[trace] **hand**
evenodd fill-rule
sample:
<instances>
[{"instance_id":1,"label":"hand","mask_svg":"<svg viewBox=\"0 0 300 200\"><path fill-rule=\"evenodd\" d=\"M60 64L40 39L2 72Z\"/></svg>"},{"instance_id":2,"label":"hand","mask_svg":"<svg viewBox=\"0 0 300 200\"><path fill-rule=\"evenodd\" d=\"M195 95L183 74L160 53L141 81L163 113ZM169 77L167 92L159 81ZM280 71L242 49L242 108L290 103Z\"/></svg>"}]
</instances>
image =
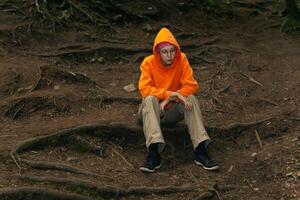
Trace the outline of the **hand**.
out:
<instances>
[{"instance_id":1,"label":"hand","mask_svg":"<svg viewBox=\"0 0 300 200\"><path fill-rule=\"evenodd\" d=\"M160 103L160 113L162 114L164 111L165 106L169 103L170 99L166 99L161 102Z\"/></svg>"},{"instance_id":2,"label":"hand","mask_svg":"<svg viewBox=\"0 0 300 200\"><path fill-rule=\"evenodd\" d=\"M192 109L192 103L190 102L183 96L179 93L177 92L173 92L172 91L171 96L170 98L174 97L172 98L176 97L185 105L185 109L189 111Z\"/></svg>"}]
</instances>

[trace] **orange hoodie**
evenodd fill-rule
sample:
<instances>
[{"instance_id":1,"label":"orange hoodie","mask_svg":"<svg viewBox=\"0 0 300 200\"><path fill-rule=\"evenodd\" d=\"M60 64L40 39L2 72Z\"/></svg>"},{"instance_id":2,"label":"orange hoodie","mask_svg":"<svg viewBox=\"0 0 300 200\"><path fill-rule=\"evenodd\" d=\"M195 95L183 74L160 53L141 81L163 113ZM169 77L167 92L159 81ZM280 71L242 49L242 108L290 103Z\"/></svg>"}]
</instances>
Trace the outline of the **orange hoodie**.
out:
<instances>
[{"instance_id":1,"label":"orange hoodie","mask_svg":"<svg viewBox=\"0 0 300 200\"><path fill-rule=\"evenodd\" d=\"M142 63L140 67L141 73L139 81L139 89L142 96L144 98L148 96L154 96L161 100L169 98L172 92L179 92L181 95L186 96L193 94L198 90L198 85L196 81L193 76L193 72L191 67L185 54L180 51L180 47L178 43L172 33L166 28L162 28L157 35L154 42L153 49L153 54L145 58ZM161 62L161 58L159 54L156 50L156 46L162 42L168 42L176 46L176 52L174 60L171 66L165 67Z\"/></svg>"}]
</instances>

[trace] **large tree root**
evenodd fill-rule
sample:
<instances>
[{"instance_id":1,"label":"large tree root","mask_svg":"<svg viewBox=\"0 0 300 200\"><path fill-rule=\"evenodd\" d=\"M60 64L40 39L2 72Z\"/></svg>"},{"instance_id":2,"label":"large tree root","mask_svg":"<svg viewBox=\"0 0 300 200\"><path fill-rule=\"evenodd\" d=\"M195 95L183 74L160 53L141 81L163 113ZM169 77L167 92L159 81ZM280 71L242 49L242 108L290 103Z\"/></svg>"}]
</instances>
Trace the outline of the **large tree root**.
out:
<instances>
[{"instance_id":1,"label":"large tree root","mask_svg":"<svg viewBox=\"0 0 300 200\"><path fill-rule=\"evenodd\" d=\"M269 117L267 118L255 121L249 122L237 122L229 124L229 125L218 128L217 129L218 132L240 132L251 128L259 125L265 122L269 121L273 119L273 117Z\"/></svg>"},{"instance_id":2,"label":"large tree root","mask_svg":"<svg viewBox=\"0 0 300 200\"><path fill-rule=\"evenodd\" d=\"M64 112L69 110L70 108L67 104L65 96L55 96L57 97L51 96L53 97L47 96L37 96L31 95L33 96L27 96L18 98L11 101L8 105L4 105L2 109L4 109L4 116L8 118L15 119L21 118L29 115L37 111L42 110L49 110L53 109L57 111L62 111Z\"/></svg>"},{"instance_id":3,"label":"large tree root","mask_svg":"<svg viewBox=\"0 0 300 200\"><path fill-rule=\"evenodd\" d=\"M102 102L105 103L119 102L124 103L128 103L136 105L138 105L142 102L141 98L127 97L110 96L102 96L101 99L102 97Z\"/></svg>"},{"instance_id":4,"label":"large tree root","mask_svg":"<svg viewBox=\"0 0 300 200\"><path fill-rule=\"evenodd\" d=\"M20 187L16 188L12 188L0 189L0 199L11 200L41 200L45 199L62 200L91 200L93 199L84 196L72 193L64 192L63 192L56 190L40 187Z\"/></svg>"},{"instance_id":5,"label":"large tree root","mask_svg":"<svg viewBox=\"0 0 300 200\"><path fill-rule=\"evenodd\" d=\"M40 161L36 161L24 159L20 159L21 162L24 163L32 168L36 169L45 170L56 170L68 172L72 173L85 175L94 177L99 178L106 178L113 179L108 176L102 176L97 174L93 172L88 171L83 169L78 168L65 164L54 162Z\"/></svg>"},{"instance_id":6,"label":"large tree root","mask_svg":"<svg viewBox=\"0 0 300 200\"><path fill-rule=\"evenodd\" d=\"M58 146L67 144L71 141L70 136L77 135L84 135L88 134L105 139L110 139L114 140L126 138L128 142L129 141L134 144L138 144L143 138L143 131L141 126L133 125L126 124L122 123L103 122L103 123L88 124L72 128L59 131L50 135L31 138L24 141L15 147L12 151L13 154L19 154L27 151L34 150L42 149L46 147L53 146ZM217 134L219 134L214 137L226 137L225 133L239 133L245 130L250 129L272 119L273 118L268 118L252 122L244 123L233 123L227 126L221 127L205 127L210 132ZM186 126L182 124L177 125L172 127L163 127L162 129L164 133L168 136L176 138L180 133L181 137L186 137L188 138L187 134L183 136L181 132L186 132L187 130Z\"/></svg>"},{"instance_id":7,"label":"large tree root","mask_svg":"<svg viewBox=\"0 0 300 200\"><path fill-rule=\"evenodd\" d=\"M32 150L36 150L51 146L57 146L67 144L70 140L70 136L78 134L78 135L85 134L95 134L100 136L104 138L118 137L125 138L125 136L132 137L132 138L136 137L136 132L140 132L141 134L142 129L138 130L128 126L129 125L118 123L107 123L103 123L95 124L88 124L68 129L62 130L50 135L44 136L40 136L28 139L24 141L18 145L13 149L12 153L17 154ZM107 132L111 134L108 135ZM133 135L132 132L135 132ZM114 135L112 134L110 133L114 133Z\"/></svg>"},{"instance_id":8,"label":"large tree root","mask_svg":"<svg viewBox=\"0 0 300 200\"><path fill-rule=\"evenodd\" d=\"M94 191L100 194L105 196L107 195L111 196L126 195L139 195L160 194L164 194L184 192L196 191L196 187L192 185L172 186L151 187L143 186L131 186L126 188L118 187L120 186L104 185L86 180L76 179L63 178L47 177L42 177L27 175L23 175L19 177L22 179L39 182L48 182L56 184L62 184L71 188L81 188L88 191Z\"/></svg>"},{"instance_id":9,"label":"large tree root","mask_svg":"<svg viewBox=\"0 0 300 200\"><path fill-rule=\"evenodd\" d=\"M214 194L211 192L205 192L201 194L192 200L207 200L212 198L213 196L214 198Z\"/></svg>"}]
</instances>

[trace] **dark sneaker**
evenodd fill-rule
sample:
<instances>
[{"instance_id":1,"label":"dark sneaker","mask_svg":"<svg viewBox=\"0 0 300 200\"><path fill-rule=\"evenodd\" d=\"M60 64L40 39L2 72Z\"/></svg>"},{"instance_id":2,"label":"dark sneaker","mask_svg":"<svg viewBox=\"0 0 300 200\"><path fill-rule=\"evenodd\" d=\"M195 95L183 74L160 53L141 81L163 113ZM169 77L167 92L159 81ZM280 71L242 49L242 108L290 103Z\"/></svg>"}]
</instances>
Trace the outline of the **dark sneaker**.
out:
<instances>
[{"instance_id":1,"label":"dark sneaker","mask_svg":"<svg viewBox=\"0 0 300 200\"><path fill-rule=\"evenodd\" d=\"M151 173L155 171L155 170L160 168L160 163L161 159L159 154L155 156L154 156L149 153L146 158L145 161L144 166L139 168L141 171L145 172L149 172Z\"/></svg>"},{"instance_id":2,"label":"dark sneaker","mask_svg":"<svg viewBox=\"0 0 300 200\"><path fill-rule=\"evenodd\" d=\"M195 158L194 162L198 165L202 166L204 169L209 170L215 170L219 168L219 167L215 161L210 158L207 154L202 154L204 155L196 155Z\"/></svg>"},{"instance_id":3,"label":"dark sneaker","mask_svg":"<svg viewBox=\"0 0 300 200\"><path fill-rule=\"evenodd\" d=\"M150 173L155 171L155 170L160 168L161 157L160 156L158 152L158 144L156 143L149 146L149 151L147 155L145 160L144 165L143 167L140 167L140 170L146 172L150 172Z\"/></svg>"},{"instance_id":4,"label":"dark sneaker","mask_svg":"<svg viewBox=\"0 0 300 200\"><path fill-rule=\"evenodd\" d=\"M215 161L211 159L207 152L206 147L205 148L204 143L200 143L196 149L195 154L195 158L194 162L198 165L202 166L204 169L209 170L215 170L219 168L219 167Z\"/></svg>"}]
</instances>

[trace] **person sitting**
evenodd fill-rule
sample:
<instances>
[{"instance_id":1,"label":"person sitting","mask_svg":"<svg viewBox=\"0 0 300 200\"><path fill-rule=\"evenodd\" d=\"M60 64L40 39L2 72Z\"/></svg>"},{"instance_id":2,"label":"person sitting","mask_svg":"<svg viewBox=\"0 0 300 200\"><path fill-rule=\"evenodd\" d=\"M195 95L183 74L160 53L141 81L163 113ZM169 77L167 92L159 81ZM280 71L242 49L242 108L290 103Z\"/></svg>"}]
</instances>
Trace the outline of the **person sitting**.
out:
<instances>
[{"instance_id":1,"label":"person sitting","mask_svg":"<svg viewBox=\"0 0 300 200\"><path fill-rule=\"evenodd\" d=\"M192 69L185 54L181 52L179 44L171 32L166 28L162 28L158 33L155 39L153 47L153 54L144 59L140 67L141 72L139 82L139 90L143 100L139 108L138 115L139 120L142 122L144 134L148 151L144 164L139 170L146 172L153 172L160 167L161 159L160 154L165 146L165 141L161 129L161 124L166 124L175 123L184 119L193 145L195 156L194 162L207 170L215 170L219 168L216 162L208 156L207 147L211 141L204 127L198 100L194 95L197 91L199 87L197 82L194 78Z\"/></svg>"}]
</instances>

